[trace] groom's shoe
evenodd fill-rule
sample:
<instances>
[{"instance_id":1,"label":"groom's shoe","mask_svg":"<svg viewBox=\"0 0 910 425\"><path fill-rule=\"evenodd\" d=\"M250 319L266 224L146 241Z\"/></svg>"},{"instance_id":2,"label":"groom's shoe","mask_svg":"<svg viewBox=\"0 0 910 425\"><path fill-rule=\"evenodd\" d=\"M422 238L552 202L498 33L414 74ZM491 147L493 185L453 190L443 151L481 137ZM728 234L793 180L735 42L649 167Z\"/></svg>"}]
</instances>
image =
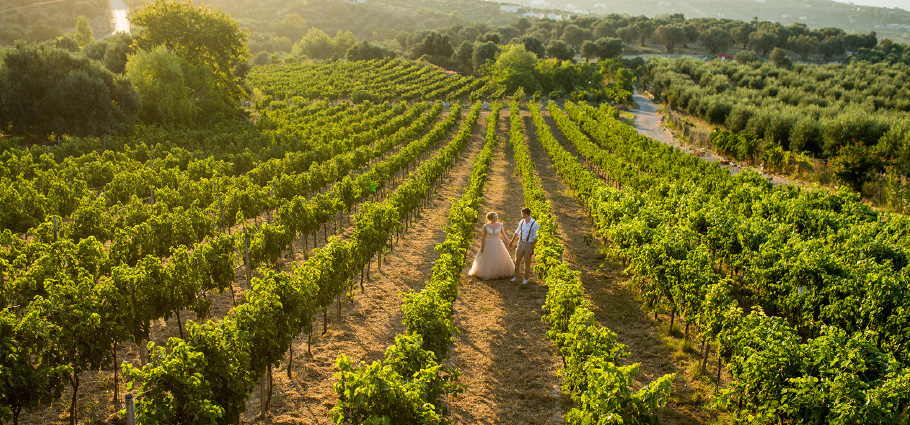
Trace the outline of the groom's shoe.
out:
<instances>
[{"instance_id":1,"label":"groom's shoe","mask_svg":"<svg viewBox=\"0 0 910 425\"><path fill-rule=\"evenodd\" d=\"M528 283L529 281L528 279L524 279L522 283L523 285Z\"/></svg>"}]
</instances>

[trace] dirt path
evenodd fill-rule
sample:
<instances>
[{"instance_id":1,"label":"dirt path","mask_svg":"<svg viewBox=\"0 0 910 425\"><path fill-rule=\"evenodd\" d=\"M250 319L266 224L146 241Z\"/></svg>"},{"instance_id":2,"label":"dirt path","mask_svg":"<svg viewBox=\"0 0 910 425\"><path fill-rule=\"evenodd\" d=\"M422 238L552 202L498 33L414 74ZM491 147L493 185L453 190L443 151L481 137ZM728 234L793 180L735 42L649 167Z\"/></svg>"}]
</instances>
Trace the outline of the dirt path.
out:
<instances>
[{"instance_id":1,"label":"dirt path","mask_svg":"<svg viewBox=\"0 0 910 425\"><path fill-rule=\"evenodd\" d=\"M755 171L767 178L771 179L772 185L792 184L791 180L781 176L767 173L758 169L738 165L712 151L700 148L694 148L684 143L675 137L671 131L662 125L664 115L659 112L659 106L652 101L650 97L644 95L640 92L636 91L633 95L634 102L639 105L638 109L632 109L631 112L635 114L635 127L638 132L643 135L668 145L678 147L684 152L699 156L707 162L720 162L723 167L728 169L734 175L739 173L746 169Z\"/></svg>"},{"instance_id":2,"label":"dirt path","mask_svg":"<svg viewBox=\"0 0 910 425\"><path fill-rule=\"evenodd\" d=\"M401 293L422 287L430 279L434 259L439 255L434 252L434 246L445 238L444 227L452 199L462 194L467 185L471 170L471 162L482 147L486 114L482 114L475 126L473 136L445 182L434 195L428 206L420 215L421 222L410 230L383 260L382 272L378 272L373 264L371 279L365 283L366 294L357 293L353 304L345 300L339 322L334 305L330 308L328 333L321 335L322 319L317 319L318 331L313 334L312 358L306 354L307 336L302 334L294 343L295 358L292 370L292 378L288 379L284 362L279 372L275 372L274 391L271 409L272 417L266 422L255 419L259 409L259 393L255 390L247 404L247 411L243 418L243 423L312 424L331 424L330 410L338 400L333 390L336 359L342 352L355 361L371 362L381 359L385 351L394 341L394 336L403 330L401 322Z\"/></svg>"},{"instance_id":3,"label":"dirt path","mask_svg":"<svg viewBox=\"0 0 910 425\"><path fill-rule=\"evenodd\" d=\"M626 363L641 363L640 374L636 377L635 388L640 387L667 373L677 373L670 403L657 413L662 424L709 423L709 417L701 411L703 401L699 400L690 387L685 371L680 370L675 361L673 352L664 341L659 332L659 325L641 307L634 293L627 287L628 279L621 274L622 268L604 264L604 258L600 251L601 242L594 231L585 210L555 171L552 162L537 138L532 119L528 115L525 119L530 141L530 153L544 190L553 207L559 227L561 241L566 247L564 258L573 268L582 272L582 280L587 296L592 302L595 315L599 323L617 334L619 342L627 345L631 354ZM554 137L571 153L578 155L547 113L542 111Z\"/></svg>"},{"instance_id":4,"label":"dirt path","mask_svg":"<svg viewBox=\"0 0 910 425\"><path fill-rule=\"evenodd\" d=\"M479 235L467 255L467 265L463 271L459 296L455 304L454 322L461 332L456 338L449 364L463 373L459 380L466 392L450 401L451 415L456 424L535 424L562 423L566 404L560 393L557 371L561 364L556 352L545 336L547 326L540 320L547 289L534 280L526 285L507 280L480 281L466 275L479 246ZM507 145L509 116L506 109L500 118L499 127L500 142L492 163L477 224L478 230L486 221L485 216L488 211L498 212L510 235L523 207L523 192L520 179L512 174L515 167L511 146Z\"/></svg>"}]
</instances>

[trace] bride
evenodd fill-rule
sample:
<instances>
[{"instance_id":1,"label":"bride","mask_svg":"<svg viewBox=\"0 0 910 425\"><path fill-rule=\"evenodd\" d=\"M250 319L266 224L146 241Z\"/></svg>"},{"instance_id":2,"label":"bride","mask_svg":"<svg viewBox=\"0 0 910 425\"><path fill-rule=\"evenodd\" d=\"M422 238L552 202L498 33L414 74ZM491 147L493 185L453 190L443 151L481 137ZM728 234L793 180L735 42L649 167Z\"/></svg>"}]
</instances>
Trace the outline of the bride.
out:
<instances>
[{"instance_id":1,"label":"bride","mask_svg":"<svg viewBox=\"0 0 910 425\"><path fill-rule=\"evenodd\" d=\"M502 223L498 221L498 214L494 212L489 212L486 217L489 223L484 224L481 237L481 247L468 274L484 280L507 278L514 274L514 264L502 238L508 239Z\"/></svg>"}]
</instances>

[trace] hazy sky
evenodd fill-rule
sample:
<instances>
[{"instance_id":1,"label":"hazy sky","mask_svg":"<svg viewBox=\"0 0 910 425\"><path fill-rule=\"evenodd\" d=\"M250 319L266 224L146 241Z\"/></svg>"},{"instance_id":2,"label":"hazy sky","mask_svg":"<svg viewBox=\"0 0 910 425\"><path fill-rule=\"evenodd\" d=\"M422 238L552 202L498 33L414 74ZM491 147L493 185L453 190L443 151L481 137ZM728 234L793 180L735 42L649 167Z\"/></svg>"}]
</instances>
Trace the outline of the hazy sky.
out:
<instances>
[{"instance_id":1,"label":"hazy sky","mask_svg":"<svg viewBox=\"0 0 910 425\"><path fill-rule=\"evenodd\" d=\"M886 7L892 8L897 7L906 10L910 10L910 0L834 0L843 3L853 3L857 5L871 6Z\"/></svg>"}]
</instances>

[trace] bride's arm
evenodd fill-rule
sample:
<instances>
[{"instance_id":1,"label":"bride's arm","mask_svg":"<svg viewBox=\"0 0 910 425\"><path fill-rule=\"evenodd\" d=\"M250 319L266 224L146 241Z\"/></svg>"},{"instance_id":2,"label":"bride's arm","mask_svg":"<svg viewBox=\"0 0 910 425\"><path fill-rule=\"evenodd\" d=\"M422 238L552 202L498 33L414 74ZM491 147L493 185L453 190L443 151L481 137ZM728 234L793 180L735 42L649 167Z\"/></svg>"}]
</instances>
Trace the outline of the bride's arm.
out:
<instances>
[{"instance_id":1,"label":"bride's arm","mask_svg":"<svg viewBox=\"0 0 910 425\"><path fill-rule=\"evenodd\" d=\"M481 242L480 253L483 253L484 251L487 232L486 226L482 226Z\"/></svg>"}]
</instances>

